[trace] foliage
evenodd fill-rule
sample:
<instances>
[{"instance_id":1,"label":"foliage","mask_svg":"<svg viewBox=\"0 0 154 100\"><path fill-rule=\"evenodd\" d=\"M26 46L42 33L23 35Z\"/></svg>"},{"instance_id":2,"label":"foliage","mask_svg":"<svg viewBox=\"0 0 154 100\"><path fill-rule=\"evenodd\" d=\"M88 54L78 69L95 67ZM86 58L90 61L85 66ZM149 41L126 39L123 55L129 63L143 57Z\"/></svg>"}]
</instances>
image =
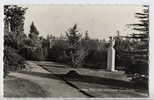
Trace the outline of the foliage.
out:
<instances>
[{"instance_id":1,"label":"foliage","mask_svg":"<svg viewBox=\"0 0 154 100\"><path fill-rule=\"evenodd\" d=\"M143 5L144 8L143 9L142 13L136 13L135 17L139 20L139 22L134 24L130 24L130 26L133 26L133 30L135 30L141 33L137 34L131 34L133 35L132 38L139 39L142 41L148 41L149 37L149 6L147 5Z\"/></svg>"},{"instance_id":2,"label":"foliage","mask_svg":"<svg viewBox=\"0 0 154 100\"><path fill-rule=\"evenodd\" d=\"M32 21L30 28L30 32L28 36L28 38L29 36L30 46L35 47L41 47L41 42L39 37L39 33L36 27Z\"/></svg>"},{"instance_id":3,"label":"foliage","mask_svg":"<svg viewBox=\"0 0 154 100\"><path fill-rule=\"evenodd\" d=\"M58 39L59 40L54 41L56 42L52 41L52 46L53 44L52 48L49 48L48 51L48 60L57 62L66 63L68 64L69 60L68 61L69 57L67 55L68 46L68 42L64 40Z\"/></svg>"},{"instance_id":4,"label":"foliage","mask_svg":"<svg viewBox=\"0 0 154 100\"><path fill-rule=\"evenodd\" d=\"M36 49L32 51L32 55L31 59L34 60L36 60L41 61L45 59L44 57L43 50L42 48L36 48Z\"/></svg>"},{"instance_id":5,"label":"foliage","mask_svg":"<svg viewBox=\"0 0 154 100\"><path fill-rule=\"evenodd\" d=\"M8 74L6 73L10 71L14 71L21 70L23 67L24 69L24 58L19 55L16 50L10 47L5 46L4 49L4 72L7 72L3 74Z\"/></svg>"},{"instance_id":6,"label":"foliage","mask_svg":"<svg viewBox=\"0 0 154 100\"><path fill-rule=\"evenodd\" d=\"M107 51L105 50L98 50L96 49L90 52L88 52L88 54L85 58L85 64L84 62L85 67L96 69L100 68L101 69L105 69L107 65Z\"/></svg>"},{"instance_id":7,"label":"foliage","mask_svg":"<svg viewBox=\"0 0 154 100\"><path fill-rule=\"evenodd\" d=\"M81 35L78 31L77 29L77 25L75 24L72 29L71 27L67 33L66 31L66 35L68 39L69 45L69 55L67 56L70 56L71 60L71 66L76 68L82 66L82 63L84 59L87 54L87 52L83 46L82 48L81 41Z\"/></svg>"},{"instance_id":8,"label":"foliage","mask_svg":"<svg viewBox=\"0 0 154 100\"><path fill-rule=\"evenodd\" d=\"M85 33L85 36L82 38L81 43L82 41L82 46L87 50L87 54L84 59L85 63L84 61L84 67L93 68L93 69L102 68L106 68L107 62L106 64L107 60L107 47L105 41L106 40L100 41L96 39L91 39L88 34L89 34L87 30Z\"/></svg>"},{"instance_id":9,"label":"foliage","mask_svg":"<svg viewBox=\"0 0 154 100\"><path fill-rule=\"evenodd\" d=\"M148 71L149 67L148 64L148 60L149 44L149 6L147 5L143 5L143 9L142 13L138 13L134 14L137 16L135 16L139 21L139 22L134 24L130 24L131 27L132 25L132 29L140 33L136 34L133 34L135 33L131 34L130 40L131 39L132 39L137 42L134 44L138 45L134 48L133 52L129 52L130 54L131 57L132 55L132 60L130 60L134 63L129 64L126 70L126 74L127 73L135 75L136 73L142 75L148 76Z\"/></svg>"},{"instance_id":10,"label":"foliage","mask_svg":"<svg viewBox=\"0 0 154 100\"><path fill-rule=\"evenodd\" d=\"M24 54L24 57L29 60L44 60L45 58L44 54L45 56L44 50L46 53L46 49L42 48L43 40L45 40L41 37L39 37L39 33L35 25L34 26L34 22L33 21L30 27L30 32L28 36L28 38L25 42L26 47L24 49L23 47L22 54ZM27 53L24 53L25 52Z\"/></svg>"},{"instance_id":11,"label":"foliage","mask_svg":"<svg viewBox=\"0 0 154 100\"><path fill-rule=\"evenodd\" d=\"M26 11L27 8L20 7L16 5L5 5L4 8L4 76L6 76L7 75L9 71L14 71L22 69L24 65L24 58L19 55L20 50L25 46L24 42L26 39L27 38L25 34L24 33L24 19L25 19L24 15Z\"/></svg>"},{"instance_id":12,"label":"foliage","mask_svg":"<svg viewBox=\"0 0 154 100\"><path fill-rule=\"evenodd\" d=\"M19 33L24 31L24 27L23 29L24 23L24 19L25 19L24 15L26 11L27 8L20 7L16 5L5 5L4 8L4 16L5 14L4 18L5 26L7 29L10 29L10 31L15 32L19 32Z\"/></svg>"},{"instance_id":13,"label":"foliage","mask_svg":"<svg viewBox=\"0 0 154 100\"><path fill-rule=\"evenodd\" d=\"M35 33L33 34L39 35L39 33L35 25L34 26L34 22L32 22L30 28L30 33Z\"/></svg>"},{"instance_id":14,"label":"foliage","mask_svg":"<svg viewBox=\"0 0 154 100\"><path fill-rule=\"evenodd\" d=\"M10 46L16 49L19 49L24 45L23 42L26 38L26 35L24 33L24 19L25 19L24 15L26 11L27 8L18 7L17 5L5 5L4 8L4 36L5 42L4 40L4 45Z\"/></svg>"},{"instance_id":15,"label":"foliage","mask_svg":"<svg viewBox=\"0 0 154 100\"><path fill-rule=\"evenodd\" d=\"M86 31L85 36L81 39L81 43L84 48L89 52L94 51L92 50L97 50L99 42L96 40L90 38L88 34L89 34L88 31Z\"/></svg>"},{"instance_id":16,"label":"foliage","mask_svg":"<svg viewBox=\"0 0 154 100\"><path fill-rule=\"evenodd\" d=\"M25 45L26 35L24 34L19 34L16 32L6 32L8 33L4 35L4 45L6 45L19 50L23 48Z\"/></svg>"},{"instance_id":17,"label":"foliage","mask_svg":"<svg viewBox=\"0 0 154 100\"><path fill-rule=\"evenodd\" d=\"M143 75L148 75L148 63L147 63L143 61L139 61L141 60L138 61L136 60L130 64L129 65L128 67L130 67L126 69L126 74L133 74L137 73Z\"/></svg>"},{"instance_id":18,"label":"foliage","mask_svg":"<svg viewBox=\"0 0 154 100\"><path fill-rule=\"evenodd\" d=\"M148 50L149 46L149 6L147 5L143 5L143 9L142 13L136 13L136 16L135 16L139 21L139 22L134 24L130 24L131 27L132 25L132 29L137 31L140 33L136 34L133 34L135 33L131 34L131 37L129 38L133 38L135 40L139 40L141 44L140 43L140 47L142 47L142 48L143 49L141 50L146 49L147 53L146 51L145 55L148 56L148 52L149 48ZM140 49L141 49L141 48L137 48Z\"/></svg>"}]
</instances>

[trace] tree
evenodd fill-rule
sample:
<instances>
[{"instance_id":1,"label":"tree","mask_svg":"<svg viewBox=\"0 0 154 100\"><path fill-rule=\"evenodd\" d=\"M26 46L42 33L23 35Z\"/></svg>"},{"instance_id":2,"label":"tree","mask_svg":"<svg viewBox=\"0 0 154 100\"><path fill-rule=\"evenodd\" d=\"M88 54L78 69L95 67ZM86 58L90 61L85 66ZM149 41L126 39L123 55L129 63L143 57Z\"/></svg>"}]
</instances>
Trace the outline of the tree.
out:
<instances>
[{"instance_id":1,"label":"tree","mask_svg":"<svg viewBox=\"0 0 154 100\"><path fill-rule=\"evenodd\" d=\"M30 32L28 36L28 40L27 43L29 44L28 47L28 54L30 54L28 58L28 59L33 60L44 60L45 58L44 53L45 55L43 48L42 47L43 41L43 37L39 37L39 32L34 24L34 22L32 22L30 26Z\"/></svg>"},{"instance_id":2,"label":"tree","mask_svg":"<svg viewBox=\"0 0 154 100\"><path fill-rule=\"evenodd\" d=\"M4 59L4 78L8 73L10 71L14 71L22 69L24 65L24 59L19 53L21 49L24 45L24 40L26 39L26 35L24 33L24 19L25 19L24 15L26 11L27 8L20 7L16 5L5 5L4 8Z\"/></svg>"},{"instance_id":3,"label":"tree","mask_svg":"<svg viewBox=\"0 0 154 100\"><path fill-rule=\"evenodd\" d=\"M33 34L39 35L39 33L35 25L34 26L34 22L32 22L30 28L30 33L35 33Z\"/></svg>"},{"instance_id":4,"label":"tree","mask_svg":"<svg viewBox=\"0 0 154 100\"><path fill-rule=\"evenodd\" d=\"M34 26L34 22L32 22L30 26L30 31L29 36L28 34L31 44L31 46L38 48L36 47L41 47L40 38L39 37L39 33L35 25Z\"/></svg>"},{"instance_id":5,"label":"tree","mask_svg":"<svg viewBox=\"0 0 154 100\"><path fill-rule=\"evenodd\" d=\"M4 15L5 28L6 26L8 30L9 28L11 32L18 32L16 31L23 32L24 31L24 27L23 29L25 17L24 16L27 8L20 7L16 5L5 5L4 8L4 13L5 17Z\"/></svg>"},{"instance_id":6,"label":"tree","mask_svg":"<svg viewBox=\"0 0 154 100\"><path fill-rule=\"evenodd\" d=\"M133 27L132 28L132 29L137 31L140 33L138 34L132 34L132 38L139 39L142 41L148 42L149 38L149 6L147 5L143 5L144 9L143 7L143 12L141 13L136 13L135 16L139 21L140 22L133 24L128 24Z\"/></svg>"},{"instance_id":7,"label":"tree","mask_svg":"<svg viewBox=\"0 0 154 100\"><path fill-rule=\"evenodd\" d=\"M71 66L74 68L81 67L82 63L84 59L87 54L87 53L85 49L81 44L81 35L78 31L77 28L77 24L75 24L72 28L71 27L67 33L66 31L66 35L68 39L69 45L69 55L71 59Z\"/></svg>"},{"instance_id":8,"label":"tree","mask_svg":"<svg viewBox=\"0 0 154 100\"><path fill-rule=\"evenodd\" d=\"M87 32L86 30L85 35L81 41L83 46L88 50L90 49L91 44L90 43L90 39L88 31Z\"/></svg>"},{"instance_id":9,"label":"tree","mask_svg":"<svg viewBox=\"0 0 154 100\"><path fill-rule=\"evenodd\" d=\"M87 30L85 33L85 37L84 38L85 40L89 40L90 38Z\"/></svg>"},{"instance_id":10,"label":"tree","mask_svg":"<svg viewBox=\"0 0 154 100\"><path fill-rule=\"evenodd\" d=\"M148 76L148 61L149 45L149 6L147 5L143 5L143 11L140 13L135 13L135 17L138 19L138 23L130 24L128 25L131 26L133 30L134 30L139 33L133 33L129 38L133 39L137 42L133 44L136 44L136 46L134 46L134 50L131 52L129 52L129 53L132 58L132 63L130 64L129 65L126 71L126 73L130 73L133 74L137 73L141 75L145 75L146 79Z\"/></svg>"},{"instance_id":11,"label":"tree","mask_svg":"<svg viewBox=\"0 0 154 100\"><path fill-rule=\"evenodd\" d=\"M25 19L24 15L26 11L27 8L20 7L16 5L5 5L4 8L4 40L5 38L4 44L12 47L16 49L20 49L23 45L23 41L26 39L26 35L24 33L24 19Z\"/></svg>"},{"instance_id":12,"label":"tree","mask_svg":"<svg viewBox=\"0 0 154 100\"><path fill-rule=\"evenodd\" d=\"M149 6L147 5L143 5L143 9L142 13L136 13L135 16L139 21L138 23L132 24L128 24L133 27L132 28L132 29L140 33L137 34L133 33L130 38L132 38L136 40L139 40L138 45L139 46L135 49L141 52L145 52L144 53L143 55L140 55L140 60L144 60L148 62L148 58L149 46Z\"/></svg>"}]
</instances>

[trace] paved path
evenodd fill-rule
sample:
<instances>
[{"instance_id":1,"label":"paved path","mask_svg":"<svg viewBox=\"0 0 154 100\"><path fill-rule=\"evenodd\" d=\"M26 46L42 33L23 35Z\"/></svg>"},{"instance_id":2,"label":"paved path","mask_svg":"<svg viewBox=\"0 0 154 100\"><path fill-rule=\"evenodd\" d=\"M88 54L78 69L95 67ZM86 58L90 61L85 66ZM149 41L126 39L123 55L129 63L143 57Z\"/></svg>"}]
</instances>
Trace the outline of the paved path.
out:
<instances>
[{"instance_id":1,"label":"paved path","mask_svg":"<svg viewBox=\"0 0 154 100\"><path fill-rule=\"evenodd\" d=\"M20 78L28 80L32 82L36 83L42 87L42 89L46 91L47 92L47 96L50 97L86 97L85 95L74 88L70 86L63 81L59 79L58 79L50 73L39 66L31 62L27 62L30 67L31 65L31 71L27 71L15 73L14 71L14 73L10 73L10 75Z\"/></svg>"}]
</instances>

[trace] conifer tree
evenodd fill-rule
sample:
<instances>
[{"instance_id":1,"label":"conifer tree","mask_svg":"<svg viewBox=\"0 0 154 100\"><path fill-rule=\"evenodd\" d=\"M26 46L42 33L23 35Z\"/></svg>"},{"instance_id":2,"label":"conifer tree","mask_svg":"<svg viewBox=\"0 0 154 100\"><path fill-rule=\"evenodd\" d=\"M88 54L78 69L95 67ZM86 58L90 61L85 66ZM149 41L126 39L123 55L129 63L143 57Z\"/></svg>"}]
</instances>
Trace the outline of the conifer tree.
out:
<instances>
[{"instance_id":1,"label":"conifer tree","mask_svg":"<svg viewBox=\"0 0 154 100\"><path fill-rule=\"evenodd\" d=\"M39 35L39 33L35 25L34 26L34 22L32 22L30 28L30 33L34 33L35 35Z\"/></svg>"},{"instance_id":2,"label":"conifer tree","mask_svg":"<svg viewBox=\"0 0 154 100\"><path fill-rule=\"evenodd\" d=\"M130 62L131 62L128 68L127 69L127 73L137 73L142 74L148 76L148 65L149 55L148 57L149 49L149 6L147 5L143 5L143 11L140 13L135 13L135 16L138 20L138 22L133 24L129 24L129 27L130 25L135 32L136 30L136 33L131 34L131 36L129 38L134 40L137 41L133 43L134 47L133 51L129 52L130 55L129 56L131 57Z\"/></svg>"},{"instance_id":3,"label":"conifer tree","mask_svg":"<svg viewBox=\"0 0 154 100\"><path fill-rule=\"evenodd\" d=\"M143 5L143 7L144 7L142 12L140 13L136 13L135 16L138 20L138 23L131 24L129 25L133 27L133 30L135 30L139 32L139 34L133 34L133 37L131 38L140 39L142 41L148 42L149 38L149 6L147 5Z\"/></svg>"},{"instance_id":4,"label":"conifer tree","mask_svg":"<svg viewBox=\"0 0 154 100\"><path fill-rule=\"evenodd\" d=\"M71 66L75 68L80 67L85 56L86 56L86 52L84 48L82 47L81 42L81 35L78 31L77 28L77 24L75 24L72 29L71 27L67 33L66 31L67 39L68 37L69 47L69 55L71 59Z\"/></svg>"},{"instance_id":5,"label":"conifer tree","mask_svg":"<svg viewBox=\"0 0 154 100\"><path fill-rule=\"evenodd\" d=\"M35 47L41 47L40 39L39 36L39 32L34 24L34 22L32 22L30 26L30 29L29 38L31 42L31 45Z\"/></svg>"},{"instance_id":6,"label":"conifer tree","mask_svg":"<svg viewBox=\"0 0 154 100\"><path fill-rule=\"evenodd\" d=\"M136 13L135 16L138 20L138 23L131 24L129 25L133 27L131 28L139 33L134 34L136 33L131 34L131 38L135 39L140 41L139 46L139 48L138 49L142 52L144 52L141 58L142 58L148 61L148 57L149 45L149 6L147 5L143 5L143 11L140 13Z\"/></svg>"}]
</instances>

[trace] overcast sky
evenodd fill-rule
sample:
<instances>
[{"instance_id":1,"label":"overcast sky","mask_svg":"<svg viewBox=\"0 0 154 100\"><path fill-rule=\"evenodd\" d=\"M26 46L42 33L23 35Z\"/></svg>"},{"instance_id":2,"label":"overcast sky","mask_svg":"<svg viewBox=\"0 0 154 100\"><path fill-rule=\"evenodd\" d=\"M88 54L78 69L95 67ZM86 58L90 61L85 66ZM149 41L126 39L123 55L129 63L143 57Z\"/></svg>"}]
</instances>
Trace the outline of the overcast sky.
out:
<instances>
[{"instance_id":1,"label":"overcast sky","mask_svg":"<svg viewBox=\"0 0 154 100\"><path fill-rule=\"evenodd\" d=\"M37 28L40 33L40 35L46 37L47 34L52 34L55 36L65 35L65 31L70 27L71 27L76 23L80 32L83 33L87 30L88 30L89 34L90 37L95 38L101 39L116 35L116 31L119 30L121 35L125 35L129 33L128 31L129 31L125 24L127 24L136 22L138 20L133 15L137 12L141 12L143 6L139 5L25 5L22 7L28 7L28 10L26 11L25 18L25 33L29 34L29 28L32 21L33 21Z\"/></svg>"}]
</instances>

